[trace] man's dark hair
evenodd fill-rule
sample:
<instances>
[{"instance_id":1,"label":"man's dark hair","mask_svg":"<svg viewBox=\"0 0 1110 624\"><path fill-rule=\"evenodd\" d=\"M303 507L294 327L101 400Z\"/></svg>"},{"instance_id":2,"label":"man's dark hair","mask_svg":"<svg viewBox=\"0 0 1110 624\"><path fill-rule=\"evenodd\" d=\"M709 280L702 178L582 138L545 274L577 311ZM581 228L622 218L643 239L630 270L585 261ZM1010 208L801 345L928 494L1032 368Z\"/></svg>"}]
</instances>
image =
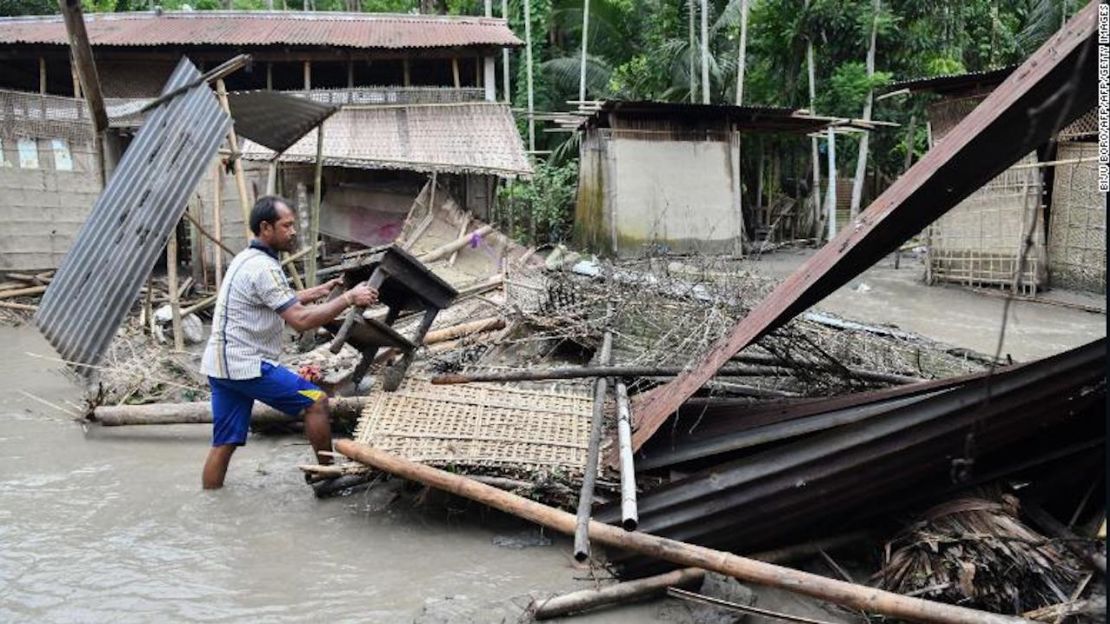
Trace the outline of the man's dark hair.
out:
<instances>
[{"instance_id":1,"label":"man's dark hair","mask_svg":"<svg viewBox=\"0 0 1110 624\"><path fill-rule=\"evenodd\" d=\"M278 196L268 195L259 198L254 205L250 213L249 226L252 233L256 235L260 234L261 226L263 222L272 224L276 223L279 217L277 209L278 204L285 205L289 210L294 211L289 202L283 198Z\"/></svg>"}]
</instances>

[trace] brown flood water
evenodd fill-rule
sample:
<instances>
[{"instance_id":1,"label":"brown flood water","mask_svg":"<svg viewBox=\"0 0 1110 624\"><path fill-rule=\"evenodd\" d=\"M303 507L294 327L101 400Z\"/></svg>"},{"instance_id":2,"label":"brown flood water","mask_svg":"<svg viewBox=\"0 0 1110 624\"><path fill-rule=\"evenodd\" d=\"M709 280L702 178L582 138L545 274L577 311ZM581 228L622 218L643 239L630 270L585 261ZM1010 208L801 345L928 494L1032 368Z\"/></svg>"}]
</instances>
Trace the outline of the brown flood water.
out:
<instances>
[{"instance_id":1,"label":"brown flood water","mask_svg":"<svg viewBox=\"0 0 1110 624\"><path fill-rule=\"evenodd\" d=\"M387 505L381 490L321 501L314 498L294 466L307 459L307 447L299 437L254 437L235 455L225 490L208 494L199 488L200 467L208 447L210 426L87 429L23 392L63 407L81 401L82 392L53 362L25 354L54 355L34 327L0 328L0 622L76 622L221 621L298 622L321 618L342 622L516 622L531 592L560 592L592 586L587 571L573 566L570 541L557 535L538 540L539 530L511 518L472 508L462 515L440 505L415 510L405 501ZM882 263L821 303L821 307L849 318L891 323L961 346L993 353L1001 317L1001 301L957 290L921 286L919 268L896 270ZM1004 350L1020 360L1042 357L1105 335L1106 316L1024 302L1013 308ZM676 601L659 601L573 618L581 623L687 621ZM757 604L819 619L842 619L814 603L760 588ZM804 258L780 254L756 264L762 271L787 273Z\"/></svg>"},{"instance_id":2,"label":"brown flood water","mask_svg":"<svg viewBox=\"0 0 1110 624\"><path fill-rule=\"evenodd\" d=\"M550 545L520 547L536 541L539 531L510 518L474 509L457 516L440 506L416 511L404 500L389 506L374 493L327 500L315 500L295 466L307 459L307 448L299 437L254 437L234 457L225 490L209 494L199 487L200 467L208 447L210 426L193 425L85 430L64 414L20 393L25 392L60 406L81 402L81 390L51 362L25 354L54 355L34 327L0 328L0 485L0 622L82 622L217 621L292 622L315 620L374 622L453 621L514 622L530 591L567 591L588 586L588 571L573 567L570 542L555 535ZM649 622L665 615L656 604L575 619L581 622ZM438 617L421 616L427 600Z\"/></svg>"}]
</instances>

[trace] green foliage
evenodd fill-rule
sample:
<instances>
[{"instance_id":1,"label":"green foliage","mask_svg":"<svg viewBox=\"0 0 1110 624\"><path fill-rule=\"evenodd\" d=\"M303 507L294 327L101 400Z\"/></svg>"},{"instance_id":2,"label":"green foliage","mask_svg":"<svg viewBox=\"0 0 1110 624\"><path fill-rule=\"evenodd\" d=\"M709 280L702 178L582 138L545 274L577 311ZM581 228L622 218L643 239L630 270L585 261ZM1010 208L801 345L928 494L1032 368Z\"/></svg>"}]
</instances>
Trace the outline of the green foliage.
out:
<instances>
[{"instance_id":1,"label":"green foliage","mask_svg":"<svg viewBox=\"0 0 1110 624\"><path fill-rule=\"evenodd\" d=\"M891 77L889 73L876 71L872 76L868 76L865 63L856 61L850 61L837 66L828 82L828 87L821 92L818 98L818 108L822 113L843 117L858 117L869 92L890 83Z\"/></svg>"},{"instance_id":2,"label":"green foliage","mask_svg":"<svg viewBox=\"0 0 1110 624\"><path fill-rule=\"evenodd\" d=\"M498 198L500 210L508 213L509 217L502 217L501 222L515 224L513 235L521 239L528 239L530 243L561 242L569 235L574 209L574 203L577 187L578 164L574 160L561 165L554 165L547 162L540 162L536 165L534 175L531 180L501 187Z\"/></svg>"}]
</instances>

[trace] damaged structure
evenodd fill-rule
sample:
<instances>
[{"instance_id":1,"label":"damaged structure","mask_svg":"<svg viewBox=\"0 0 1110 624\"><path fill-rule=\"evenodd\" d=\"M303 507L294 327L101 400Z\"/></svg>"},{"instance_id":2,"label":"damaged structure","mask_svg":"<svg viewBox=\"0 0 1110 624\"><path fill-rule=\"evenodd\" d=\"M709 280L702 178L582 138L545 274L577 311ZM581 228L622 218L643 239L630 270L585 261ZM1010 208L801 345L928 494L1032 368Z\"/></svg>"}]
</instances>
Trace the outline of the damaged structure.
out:
<instances>
[{"instance_id":1,"label":"damaged structure","mask_svg":"<svg viewBox=\"0 0 1110 624\"><path fill-rule=\"evenodd\" d=\"M1022 157L1019 161L986 183L929 227L925 235L928 252L926 280L930 282L951 282L969 286L1012 287L1016 269L1021 262L1020 292L1031 294L1052 286L1098 293L1105 293L1105 211L1094 194L1098 185L1092 183L1097 170L1097 115L1093 107ZM943 142L952 130L1015 70L1014 66L996 70L903 81L887 87L889 92L927 93L936 96L926 107L931 146ZM1028 235L1031 244L1026 251L1024 241Z\"/></svg>"},{"instance_id":2,"label":"damaged structure","mask_svg":"<svg viewBox=\"0 0 1110 624\"><path fill-rule=\"evenodd\" d=\"M653 253L741 254L745 243L745 219L752 221L753 210L742 198L758 196L755 181L742 179L741 157L744 138L759 134L804 135L847 120L809 115L792 109L743 106L719 106L649 102L606 101L580 125L580 162L575 219L575 243L581 248L621 257L635 257ZM793 198L799 205L804 198Z\"/></svg>"},{"instance_id":3,"label":"damaged structure","mask_svg":"<svg viewBox=\"0 0 1110 624\"><path fill-rule=\"evenodd\" d=\"M344 109L325 128L322 228L330 234L345 232L355 219L356 240L379 245L395 228L431 175L462 209L485 215L500 179L531 173L509 106L496 102L495 68L501 50L522 45L501 18L295 12L157 12L87 15L86 28L103 81L103 90L111 124L123 134L123 149L143 119L138 110L157 95L180 56L189 56L203 71L239 53L250 53L252 64L224 80L230 93L273 89ZM2 217L28 225L5 234L0 250L0 270L55 269L99 189L92 158L91 119L70 61L66 28L60 16L0 18L0 122L3 127L0 187L14 197ZM268 164L275 153L250 141L239 148L245 185L217 167L209 168L190 201L190 213L207 232L216 229L213 214L220 213L222 238L231 250L246 245L242 205L269 191L279 191L306 205L316 192L312 165L316 157L315 133L280 156L280 174L272 181ZM194 234L191 248L209 267L217 259L198 244ZM351 212L356 205L372 216ZM62 186L77 193L59 193Z\"/></svg>"},{"instance_id":4,"label":"damaged structure","mask_svg":"<svg viewBox=\"0 0 1110 624\"><path fill-rule=\"evenodd\" d=\"M311 279L343 276L343 289L364 281L381 290L382 306L353 310L322 333L287 342L283 365L344 369L320 386L369 396L343 399L353 438L335 443L348 462L300 466L319 496L389 473L477 501L575 537L575 558L589 558L589 539L616 549L608 559L625 579L677 566L713 571L893 618L950 624L1006 624L1062 592L1049 589L1012 606L993 597L976 603L1008 611L1005 615L969 609L966 574L945 588L904 584L913 549L886 556L888 573L880 588L785 568L745 555L837 533L1005 478L1037 479L1029 502L1075 489L1074 473L1095 470L1105 453L1106 338L1042 360L1019 364L934 343L900 330L847 321L808 309L876 263L1089 111L1094 101L1096 8L1093 2L959 121L936 146L796 271L780 283L735 269L745 236L739 154L742 130L809 133L842 122L775 109L608 102L585 123L578 236L587 244L617 256L651 255L652 247L717 253L661 263L652 257L613 264L558 250L546 256L520 246L485 223L495 179L530 172L508 108L493 101L463 97L458 86L420 92L403 87L302 92L278 102L271 91L255 90L213 94L188 59L181 59L162 96L191 85L146 118L45 295L35 321L68 361L95 365L122 319L139 300L140 285L164 243L175 276L176 223L191 200L197 232L210 225L218 284L221 251L242 232L249 185L286 192L307 206ZM190 196L232 118L241 134L214 169L212 187ZM294 132L248 111L281 106L304 113ZM126 425L126 395L89 420ZM80 303L87 298L106 311L95 324L82 325ZM1100 557L1086 544L1075 544L1082 554L1053 553L1062 565ZM152 152L167 160L166 174L135 164ZM88 295L98 272L109 276L100 300ZM335 240L321 251L321 271L315 264L318 233ZM200 402L189 419L163 422L203 422L208 405ZM675 180L674 167L692 167L702 176ZM151 145L169 134L175 149L158 152ZM176 306L179 286L170 276L166 294ZM186 154L189 139L205 147ZM236 186L223 194L224 175ZM236 208L219 210L229 195Z\"/></svg>"}]
</instances>

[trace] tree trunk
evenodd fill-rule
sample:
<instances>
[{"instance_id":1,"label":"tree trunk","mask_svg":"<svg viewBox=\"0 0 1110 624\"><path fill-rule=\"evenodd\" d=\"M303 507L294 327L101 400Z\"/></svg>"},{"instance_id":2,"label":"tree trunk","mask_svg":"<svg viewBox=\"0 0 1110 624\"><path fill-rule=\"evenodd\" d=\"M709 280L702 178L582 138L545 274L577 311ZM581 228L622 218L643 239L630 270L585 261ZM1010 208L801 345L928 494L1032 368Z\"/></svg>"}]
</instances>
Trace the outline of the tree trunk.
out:
<instances>
[{"instance_id":1,"label":"tree trunk","mask_svg":"<svg viewBox=\"0 0 1110 624\"><path fill-rule=\"evenodd\" d=\"M421 14L446 14L447 11L446 0L420 0L420 5L419 10Z\"/></svg>"},{"instance_id":2,"label":"tree trunk","mask_svg":"<svg viewBox=\"0 0 1110 624\"><path fill-rule=\"evenodd\" d=\"M865 132L860 139L850 205L850 216L853 220L859 213L862 201L862 194L868 156L870 132ZM875 58L877 31L878 13L880 6L880 0L873 0L872 9L873 13L872 26L870 36L870 44L866 60L867 74L869 79L873 76L875 69ZM863 111L863 120L871 120L873 98L873 90L869 90L865 100Z\"/></svg>"},{"instance_id":3,"label":"tree trunk","mask_svg":"<svg viewBox=\"0 0 1110 624\"><path fill-rule=\"evenodd\" d=\"M741 13L737 76L736 97L736 106L742 105L743 101L744 80L746 60L747 34L748 26L747 22L748 18L748 0L741 0Z\"/></svg>"}]
</instances>

